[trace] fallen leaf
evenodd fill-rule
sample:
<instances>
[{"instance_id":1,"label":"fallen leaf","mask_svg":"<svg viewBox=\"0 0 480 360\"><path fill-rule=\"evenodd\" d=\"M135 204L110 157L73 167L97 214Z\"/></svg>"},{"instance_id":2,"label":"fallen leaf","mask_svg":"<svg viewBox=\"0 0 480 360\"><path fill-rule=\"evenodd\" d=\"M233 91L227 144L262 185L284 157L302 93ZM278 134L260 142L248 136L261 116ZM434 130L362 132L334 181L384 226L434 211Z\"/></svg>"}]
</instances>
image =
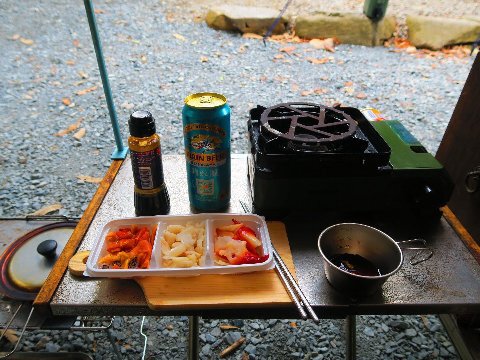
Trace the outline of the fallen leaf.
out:
<instances>
[{"instance_id":1,"label":"fallen leaf","mask_svg":"<svg viewBox=\"0 0 480 360\"><path fill-rule=\"evenodd\" d=\"M348 81L344 83L345 88L346 87L350 87L353 86L353 82L352 81Z\"/></svg>"},{"instance_id":2,"label":"fallen leaf","mask_svg":"<svg viewBox=\"0 0 480 360\"><path fill-rule=\"evenodd\" d=\"M97 86L93 86L88 88L87 88L76 92L77 95L82 96L88 93L96 90L97 88Z\"/></svg>"},{"instance_id":3,"label":"fallen leaf","mask_svg":"<svg viewBox=\"0 0 480 360\"><path fill-rule=\"evenodd\" d=\"M46 215L50 213L58 210L62 208L62 205L58 203L56 204L54 204L46 206L30 214L30 215L35 216L41 216Z\"/></svg>"},{"instance_id":4,"label":"fallen leaf","mask_svg":"<svg viewBox=\"0 0 480 360\"><path fill-rule=\"evenodd\" d=\"M72 43L73 43L74 46L78 48L80 45L80 43L78 39L74 39Z\"/></svg>"},{"instance_id":5,"label":"fallen leaf","mask_svg":"<svg viewBox=\"0 0 480 360\"><path fill-rule=\"evenodd\" d=\"M284 47L279 50L280 52L284 52L289 54L293 52L296 48L295 46L290 46L288 47Z\"/></svg>"},{"instance_id":6,"label":"fallen leaf","mask_svg":"<svg viewBox=\"0 0 480 360\"><path fill-rule=\"evenodd\" d=\"M234 351L241 345L246 341L245 337L242 337L236 341L222 351L219 355L220 358L226 357L227 356Z\"/></svg>"},{"instance_id":7,"label":"fallen leaf","mask_svg":"<svg viewBox=\"0 0 480 360\"><path fill-rule=\"evenodd\" d=\"M201 55L200 60L202 63L207 62L209 61L208 57L204 56L202 56Z\"/></svg>"},{"instance_id":8,"label":"fallen leaf","mask_svg":"<svg viewBox=\"0 0 480 360\"><path fill-rule=\"evenodd\" d=\"M329 51L330 52L335 52L335 42L333 38L328 38L324 40L324 46L325 50Z\"/></svg>"},{"instance_id":9,"label":"fallen leaf","mask_svg":"<svg viewBox=\"0 0 480 360\"><path fill-rule=\"evenodd\" d=\"M297 323L295 322L290 322L290 326L296 328L297 328Z\"/></svg>"},{"instance_id":10,"label":"fallen leaf","mask_svg":"<svg viewBox=\"0 0 480 360\"><path fill-rule=\"evenodd\" d=\"M353 94L354 92L354 88L351 86L346 86L344 90L347 94Z\"/></svg>"},{"instance_id":11,"label":"fallen leaf","mask_svg":"<svg viewBox=\"0 0 480 360\"><path fill-rule=\"evenodd\" d=\"M263 82L267 80L268 78L264 75L262 76L260 76L259 80Z\"/></svg>"},{"instance_id":12,"label":"fallen leaf","mask_svg":"<svg viewBox=\"0 0 480 360\"><path fill-rule=\"evenodd\" d=\"M78 129L80 126L83 120L83 118L79 118L76 123L71 124L65 129L61 130L55 134L55 136L60 137L64 136L65 135Z\"/></svg>"},{"instance_id":13,"label":"fallen leaf","mask_svg":"<svg viewBox=\"0 0 480 360\"><path fill-rule=\"evenodd\" d=\"M186 38L183 36L177 33L174 33L173 36L177 39L181 41L186 41Z\"/></svg>"},{"instance_id":14,"label":"fallen leaf","mask_svg":"<svg viewBox=\"0 0 480 360\"><path fill-rule=\"evenodd\" d=\"M86 132L86 129L84 128L82 128L78 130L73 136L76 140L80 140L81 139L85 136Z\"/></svg>"},{"instance_id":15,"label":"fallen leaf","mask_svg":"<svg viewBox=\"0 0 480 360\"><path fill-rule=\"evenodd\" d=\"M33 40L21 37L19 38L20 42L26 45L30 46L34 44L34 41Z\"/></svg>"},{"instance_id":16,"label":"fallen leaf","mask_svg":"<svg viewBox=\"0 0 480 360\"><path fill-rule=\"evenodd\" d=\"M356 98L361 99L366 99L367 97L367 95L363 92L361 92L357 94L356 97Z\"/></svg>"},{"instance_id":17,"label":"fallen leaf","mask_svg":"<svg viewBox=\"0 0 480 360\"><path fill-rule=\"evenodd\" d=\"M282 54L276 54L274 57L274 59L283 59L286 57Z\"/></svg>"},{"instance_id":18,"label":"fallen leaf","mask_svg":"<svg viewBox=\"0 0 480 360\"><path fill-rule=\"evenodd\" d=\"M103 179L98 177L94 177L87 175L77 175L76 177L80 180L85 182L92 183L100 183Z\"/></svg>"},{"instance_id":19,"label":"fallen leaf","mask_svg":"<svg viewBox=\"0 0 480 360\"><path fill-rule=\"evenodd\" d=\"M18 337L17 332L11 329L7 329L3 334L6 339L12 344L16 344L18 340Z\"/></svg>"},{"instance_id":20,"label":"fallen leaf","mask_svg":"<svg viewBox=\"0 0 480 360\"><path fill-rule=\"evenodd\" d=\"M319 39L313 39L309 41L309 43L310 45L317 49L324 49L324 41Z\"/></svg>"},{"instance_id":21,"label":"fallen leaf","mask_svg":"<svg viewBox=\"0 0 480 360\"><path fill-rule=\"evenodd\" d=\"M121 106L123 109L130 110L134 108L134 104L130 103L129 104L126 100L125 102L121 104Z\"/></svg>"},{"instance_id":22,"label":"fallen leaf","mask_svg":"<svg viewBox=\"0 0 480 360\"><path fill-rule=\"evenodd\" d=\"M66 63L67 65L71 66L75 65L75 61L73 60L67 60Z\"/></svg>"},{"instance_id":23,"label":"fallen leaf","mask_svg":"<svg viewBox=\"0 0 480 360\"><path fill-rule=\"evenodd\" d=\"M94 12L96 14L103 14L106 12L104 10L100 9L95 9Z\"/></svg>"},{"instance_id":24,"label":"fallen leaf","mask_svg":"<svg viewBox=\"0 0 480 360\"><path fill-rule=\"evenodd\" d=\"M329 62L330 60L330 58L317 58L307 57L306 60L313 64L324 64Z\"/></svg>"},{"instance_id":25,"label":"fallen leaf","mask_svg":"<svg viewBox=\"0 0 480 360\"><path fill-rule=\"evenodd\" d=\"M18 34L14 34L13 36L12 34L11 40L17 41L16 40L20 39L21 36Z\"/></svg>"},{"instance_id":26,"label":"fallen leaf","mask_svg":"<svg viewBox=\"0 0 480 360\"><path fill-rule=\"evenodd\" d=\"M62 98L62 102L65 106L69 106L71 103L71 99L67 97L63 97L65 98Z\"/></svg>"},{"instance_id":27,"label":"fallen leaf","mask_svg":"<svg viewBox=\"0 0 480 360\"><path fill-rule=\"evenodd\" d=\"M314 89L313 92L316 94L324 94L328 92L328 89L322 88L316 88L318 89Z\"/></svg>"},{"instance_id":28,"label":"fallen leaf","mask_svg":"<svg viewBox=\"0 0 480 360\"><path fill-rule=\"evenodd\" d=\"M86 72L82 71L78 71L78 75L83 79L88 79L89 77L89 76Z\"/></svg>"},{"instance_id":29,"label":"fallen leaf","mask_svg":"<svg viewBox=\"0 0 480 360\"><path fill-rule=\"evenodd\" d=\"M253 39L262 39L264 38L260 35L253 33L245 33L241 36L244 38Z\"/></svg>"},{"instance_id":30,"label":"fallen leaf","mask_svg":"<svg viewBox=\"0 0 480 360\"><path fill-rule=\"evenodd\" d=\"M148 63L147 62L147 57L144 55L142 55L140 59L140 61L144 64Z\"/></svg>"},{"instance_id":31,"label":"fallen leaf","mask_svg":"<svg viewBox=\"0 0 480 360\"><path fill-rule=\"evenodd\" d=\"M306 91L302 91L300 95L303 96L308 96L312 94L314 92L311 90L304 90Z\"/></svg>"},{"instance_id":32,"label":"fallen leaf","mask_svg":"<svg viewBox=\"0 0 480 360\"><path fill-rule=\"evenodd\" d=\"M223 324L219 326L221 330L229 330L238 329L239 327L231 325L225 324Z\"/></svg>"},{"instance_id":33,"label":"fallen leaf","mask_svg":"<svg viewBox=\"0 0 480 360\"><path fill-rule=\"evenodd\" d=\"M415 46L410 46L406 48L405 51L407 53L415 53L417 50Z\"/></svg>"}]
</instances>

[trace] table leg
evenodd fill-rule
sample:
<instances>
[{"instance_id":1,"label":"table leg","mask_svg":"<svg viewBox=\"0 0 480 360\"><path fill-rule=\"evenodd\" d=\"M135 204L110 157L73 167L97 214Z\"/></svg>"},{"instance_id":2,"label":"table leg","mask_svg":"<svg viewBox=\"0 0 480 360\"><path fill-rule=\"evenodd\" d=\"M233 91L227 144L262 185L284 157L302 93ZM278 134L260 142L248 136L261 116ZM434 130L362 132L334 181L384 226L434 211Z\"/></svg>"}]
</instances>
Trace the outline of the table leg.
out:
<instances>
[{"instance_id":1,"label":"table leg","mask_svg":"<svg viewBox=\"0 0 480 360\"><path fill-rule=\"evenodd\" d=\"M346 332L346 359L349 360L355 360L356 358L356 316L354 315L348 315L346 318L345 328Z\"/></svg>"},{"instance_id":2,"label":"table leg","mask_svg":"<svg viewBox=\"0 0 480 360\"><path fill-rule=\"evenodd\" d=\"M200 317L198 316L189 316L189 329L188 352L188 359L191 360L198 360L199 348L199 321Z\"/></svg>"}]
</instances>

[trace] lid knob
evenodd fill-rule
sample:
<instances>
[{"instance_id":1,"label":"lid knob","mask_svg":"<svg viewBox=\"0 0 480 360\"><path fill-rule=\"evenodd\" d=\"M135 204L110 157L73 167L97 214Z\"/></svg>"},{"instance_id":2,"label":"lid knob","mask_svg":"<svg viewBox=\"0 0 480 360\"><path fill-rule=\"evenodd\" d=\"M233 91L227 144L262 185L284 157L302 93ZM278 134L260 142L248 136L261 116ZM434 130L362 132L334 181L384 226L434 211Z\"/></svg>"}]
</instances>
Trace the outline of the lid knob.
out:
<instances>
[{"instance_id":1,"label":"lid knob","mask_svg":"<svg viewBox=\"0 0 480 360\"><path fill-rule=\"evenodd\" d=\"M52 240L43 240L37 247L37 252L42 255L46 257L48 259L54 258L56 256L57 242L58 241Z\"/></svg>"}]
</instances>

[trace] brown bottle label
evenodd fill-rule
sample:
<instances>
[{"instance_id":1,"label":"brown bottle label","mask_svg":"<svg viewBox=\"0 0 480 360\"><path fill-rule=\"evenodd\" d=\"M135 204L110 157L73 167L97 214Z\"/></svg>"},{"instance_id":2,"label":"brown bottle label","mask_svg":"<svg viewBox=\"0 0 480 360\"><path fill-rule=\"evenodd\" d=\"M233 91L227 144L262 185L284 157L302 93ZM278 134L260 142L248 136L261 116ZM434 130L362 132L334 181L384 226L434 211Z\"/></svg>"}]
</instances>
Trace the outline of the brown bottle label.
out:
<instances>
[{"instance_id":1,"label":"brown bottle label","mask_svg":"<svg viewBox=\"0 0 480 360\"><path fill-rule=\"evenodd\" d=\"M147 190L157 188L163 185L164 181L160 147L144 152L131 151L131 158L134 181L136 188L143 190Z\"/></svg>"}]
</instances>

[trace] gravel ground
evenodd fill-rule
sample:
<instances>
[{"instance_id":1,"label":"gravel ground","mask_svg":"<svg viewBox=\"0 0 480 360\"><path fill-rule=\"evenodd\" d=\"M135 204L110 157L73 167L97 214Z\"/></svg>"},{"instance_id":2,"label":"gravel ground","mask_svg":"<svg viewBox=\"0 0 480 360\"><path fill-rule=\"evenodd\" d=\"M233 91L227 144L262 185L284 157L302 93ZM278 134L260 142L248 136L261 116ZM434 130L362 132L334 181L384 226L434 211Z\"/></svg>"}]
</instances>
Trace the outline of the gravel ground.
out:
<instances>
[{"instance_id":1,"label":"gravel ground","mask_svg":"<svg viewBox=\"0 0 480 360\"><path fill-rule=\"evenodd\" d=\"M249 109L257 104L268 105L295 100L316 102L330 105L337 102L356 107L372 106L381 109L388 118L399 119L432 153L436 151L472 63L471 58L421 57L381 47L375 48L340 45L333 54L317 50L306 44L288 44L269 42L266 47L260 41L209 29L198 18L208 2L201 1L187 10L185 1L151 2L140 6L125 0L96 2L97 17L122 134L126 140L128 115L135 109L150 109L156 118L158 131L162 134L162 149L165 154L182 153L181 109L184 97L190 93L209 90L226 94L232 109L232 146L235 153L247 152L246 123ZM72 0L39 2L31 0L19 2L5 0L0 3L0 46L2 50L0 65L0 147L0 216L22 216L54 203L61 203L60 213L69 216L81 216L96 188L96 184L80 180L79 176L102 177L109 164L114 142L83 6ZM241 335L248 339L232 357L241 359L243 351L249 353L250 358L267 359L334 359L344 357L343 321L324 321L318 326L308 322L275 320L223 321L213 320L202 323L201 356L206 359L215 358L220 351ZM457 358L453 348L437 318L433 316L361 316L358 325L358 350L360 358L381 359ZM32 332L23 344L24 350L47 351L73 350L86 352L98 359L111 359L112 355L105 335L61 332ZM185 357L186 318L147 318L149 338L149 355L157 359L180 359ZM139 358L143 342L139 335L139 318L116 318L114 334L126 357ZM437 15L462 16L478 8L478 3L470 1L416 1L410 10ZM331 6L358 6L361 1L330 1ZM403 15L408 2L392 2L392 9ZM221 323L238 324L239 330L223 331L217 326ZM54 135L70 127L74 130L63 136ZM85 129L85 135L77 134L78 140L73 135L80 129ZM326 59L316 65L307 59Z\"/></svg>"}]
</instances>

